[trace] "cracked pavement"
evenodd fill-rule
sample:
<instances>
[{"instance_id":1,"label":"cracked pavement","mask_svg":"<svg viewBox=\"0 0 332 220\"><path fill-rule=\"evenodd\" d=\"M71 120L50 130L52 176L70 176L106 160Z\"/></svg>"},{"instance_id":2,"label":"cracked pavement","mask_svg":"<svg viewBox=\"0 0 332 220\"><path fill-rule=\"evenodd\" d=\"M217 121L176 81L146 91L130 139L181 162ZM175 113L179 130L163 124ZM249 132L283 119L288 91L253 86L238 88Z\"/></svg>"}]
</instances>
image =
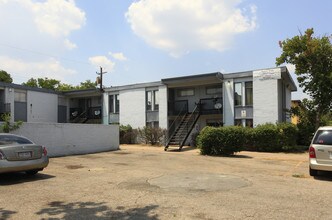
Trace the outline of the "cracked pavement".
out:
<instances>
[{"instance_id":1,"label":"cracked pavement","mask_svg":"<svg viewBox=\"0 0 332 220\"><path fill-rule=\"evenodd\" d=\"M307 153L294 154L274 153L241 152L233 157L212 157L199 155L198 150L190 148L184 148L182 152L172 151L164 152L162 147L156 147L133 145L122 145L120 151L55 158L51 158L49 166L43 171L34 176L28 176L22 173L0 175L0 219L332 219L330 209L332 202L332 173L324 173L319 177L315 179L308 175Z\"/></svg>"}]
</instances>

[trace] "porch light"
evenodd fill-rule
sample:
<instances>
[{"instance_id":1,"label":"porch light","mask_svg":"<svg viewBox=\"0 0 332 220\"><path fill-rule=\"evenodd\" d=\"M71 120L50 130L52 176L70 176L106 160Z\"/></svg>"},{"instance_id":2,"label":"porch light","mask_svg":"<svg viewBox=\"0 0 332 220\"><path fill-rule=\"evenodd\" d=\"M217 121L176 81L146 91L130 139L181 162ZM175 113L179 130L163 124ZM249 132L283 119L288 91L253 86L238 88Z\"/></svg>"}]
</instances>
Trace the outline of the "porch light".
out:
<instances>
[{"instance_id":1,"label":"porch light","mask_svg":"<svg viewBox=\"0 0 332 220\"><path fill-rule=\"evenodd\" d=\"M228 79L227 84L229 87L230 85L230 81Z\"/></svg>"}]
</instances>

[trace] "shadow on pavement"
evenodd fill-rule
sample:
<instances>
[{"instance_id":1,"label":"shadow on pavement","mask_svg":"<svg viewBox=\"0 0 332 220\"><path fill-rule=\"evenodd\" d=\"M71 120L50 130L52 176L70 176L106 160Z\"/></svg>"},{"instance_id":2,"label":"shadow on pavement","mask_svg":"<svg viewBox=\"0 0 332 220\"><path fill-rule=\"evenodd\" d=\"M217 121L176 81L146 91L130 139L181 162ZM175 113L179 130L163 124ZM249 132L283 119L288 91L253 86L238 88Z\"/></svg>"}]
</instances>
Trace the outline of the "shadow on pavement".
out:
<instances>
[{"instance_id":1,"label":"shadow on pavement","mask_svg":"<svg viewBox=\"0 0 332 220\"><path fill-rule=\"evenodd\" d=\"M16 212L8 210L6 210L2 208L0 208L0 218L1 220L12 219L11 216L12 215L16 213Z\"/></svg>"},{"instance_id":2,"label":"shadow on pavement","mask_svg":"<svg viewBox=\"0 0 332 220\"><path fill-rule=\"evenodd\" d=\"M87 202L82 202L66 203L59 201L55 201L48 204L49 207L43 209L36 213L37 215L41 215L42 219L62 219L66 220L87 219L127 219L144 219L157 220L158 218L157 214L150 214L148 213L159 206L156 205L152 205L140 208L126 209L123 207L117 207L116 210L113 210L102 202L101 203Z\"/></svg>"},{"instance_id":3,"label":"shadow on pavement","mask_svg":"<svg viewBox=\"0 0 332 220\"><path fill-rule=\"evenodd\" d=\"M331 181L332 183L332 172L324 171L319 171L318 176L315 176L314 178L315 180L326 181Z\"/></svg>"},{"instance_id":4,"label":"shadow on pavement","mask_svg":"<svg viewBox=\"0 0 332 220\"><path fill-rule=\"evenodd\" d=\"M3 185L10 185L23 183L37 181L44 180L56 177L51 175L40 173L39 173L35 175L28 175L22 172L23 173L12 173L0 174L0 186Z\"/></svg>"}]
</instances>

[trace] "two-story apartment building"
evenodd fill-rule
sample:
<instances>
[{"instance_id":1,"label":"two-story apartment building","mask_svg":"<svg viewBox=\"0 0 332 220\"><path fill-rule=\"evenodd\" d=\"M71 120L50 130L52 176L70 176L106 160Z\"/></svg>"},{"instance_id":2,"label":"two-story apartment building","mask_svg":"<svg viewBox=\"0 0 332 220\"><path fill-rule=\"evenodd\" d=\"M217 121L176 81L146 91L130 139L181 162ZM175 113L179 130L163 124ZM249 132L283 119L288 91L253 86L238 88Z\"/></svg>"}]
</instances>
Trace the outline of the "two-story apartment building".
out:
<instances>
[{"instance_id":1,"label":"two-story apartment building","mask_svg":"<svg viewBox=\"0 0 332 220\"><path fill-rule=\"evenodd\" d=\"M128 124L135 128L146 126L160 127L168 130L170 136L175 135L173 139L169 137L172 144L182 144L180 140L186 139L194 127L197 131L207 125L218 126L236 125L253 126L269 122L274 123L279 122L290 121L290 117L286 110L290 109L291 101L291 92L296 90L296 86L291 77L286 67L274 68L225 74L219 72L163 79L157 82L146 83L106 88L103 94L103 123L117 123L125 125ZM177 129L183 133L179 135Z\"/></svg>"},{"instance_id":2,"label":"two-story apartment building","mask_svg":"<svg viewBox=\"0 0 332 220\"><path fill-rule=\"evenodd\" d=\"M273 68L225 74L219 72L162 79L156 82L144 83L106 88L102 91L98 89L81 90L66 92L56 92L48 90L33 88L12 84L0 83L0 113L10 112L14 121L20 120L30 122L87 123L96 123L111 124L116 123L125 125L129 124L134 128L148 126L166 128L169 132L168 144L183 145L194 128L197 132L207 125L216 126L239 125L252 127L259 124L291 121L286 109L290 109L291 101L291 92L296 91L296 87L286 67Z\"/></svg>"}]
</instances>

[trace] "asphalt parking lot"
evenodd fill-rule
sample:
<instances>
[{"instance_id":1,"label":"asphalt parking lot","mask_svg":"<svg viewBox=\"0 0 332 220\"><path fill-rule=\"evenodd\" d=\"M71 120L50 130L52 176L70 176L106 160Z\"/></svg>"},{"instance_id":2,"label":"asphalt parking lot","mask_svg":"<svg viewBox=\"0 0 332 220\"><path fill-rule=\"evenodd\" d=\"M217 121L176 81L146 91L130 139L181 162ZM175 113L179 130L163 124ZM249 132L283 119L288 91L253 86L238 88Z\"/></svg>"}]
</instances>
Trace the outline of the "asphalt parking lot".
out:
<instances>
[{"instance_id":1,"label":"asphalt parking lot","mask_svg":"<svg viewBox=\"0 0 332 220\"><path fill-rule=\"evenodd\" d=\"M130 145L123 145L119 151L57 158L51 158L49 166L42 172L34 176L28 176L22 173L0 175L0 219L181 219L332 219L331 205L332 201L332 173L324 173L319 177L314 179L308 175L307 154L303 153L298 154L242 152L233 157L217 157L201 156L196 149L184 148L182 152L170 151L166 152L160 147L154 147Z\"/></svg>"}]
</instances>

